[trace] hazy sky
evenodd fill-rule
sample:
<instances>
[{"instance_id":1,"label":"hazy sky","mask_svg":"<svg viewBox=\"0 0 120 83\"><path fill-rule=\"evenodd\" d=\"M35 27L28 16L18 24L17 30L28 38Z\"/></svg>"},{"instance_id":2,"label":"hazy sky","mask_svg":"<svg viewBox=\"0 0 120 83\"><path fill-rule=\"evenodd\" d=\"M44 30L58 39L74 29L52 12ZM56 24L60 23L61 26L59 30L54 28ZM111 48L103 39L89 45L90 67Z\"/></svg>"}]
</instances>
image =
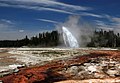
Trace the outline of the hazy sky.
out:
<instances>
[{"instance_id":1,"label":"hazy sky","mask_svg":"<svg viewBox=\"0 0 120 83\"><path fill-rule=\"evenodd\" d=\"M16 39L23 38L26 36L24 35L32 36L44 31L48 30L52 30L55 29L55 25L58 23L64 23L69 16L72 15L76 15L80 16L85 20L91 23L97 27L97 28L101 28L107 30L113 30L116 32L120 32L120 0L0 0L0 40L5 39L5 40L10 39Z\"/></svg>"}]
</instances>

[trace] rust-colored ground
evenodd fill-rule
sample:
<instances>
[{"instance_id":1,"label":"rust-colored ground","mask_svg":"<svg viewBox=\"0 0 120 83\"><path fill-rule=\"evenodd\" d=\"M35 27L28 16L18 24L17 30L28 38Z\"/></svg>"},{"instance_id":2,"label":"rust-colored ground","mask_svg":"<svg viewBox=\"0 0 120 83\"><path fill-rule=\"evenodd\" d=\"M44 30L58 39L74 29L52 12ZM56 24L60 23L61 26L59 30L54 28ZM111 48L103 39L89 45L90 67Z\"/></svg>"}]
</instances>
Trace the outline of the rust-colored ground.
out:
<instances>
[{"instance_id":1,"label":"rust-colored ground","mask_svg":"<svg viewBox=\"0 0 120 83\"><path fill-rule=\"evenodd\" d=\"M51 83L60 81L68 80L72 80L72 77L68 75L64 75L64 74L63 72L62 74L58 72L60 71L64 68L71 66L69 65L81 64L85 62L86 62L92 58L104 57L106 58L118 60L120 61L120 51L90 51L90 54L82 56L76 57L75 57L71 59L65 60L63 63L63 60L55 61L53 61L48 64L41 66L37 67L25 68L21 68L19 72L18 73L14 73L10 75L6 76L5 75L2 79L1 77L0 80L4 81L2 82L5 83ZM74 82L64 82L65 83L76 83ZM78 83L85 83L81 81L81 82ZM89 82L84 82L87 83ZM108 77L107 79L109 79ZM118 77L117 79L119 79ZM59 82L61 83L63 83L61 82Z\"/></svg>"}]
</instances>

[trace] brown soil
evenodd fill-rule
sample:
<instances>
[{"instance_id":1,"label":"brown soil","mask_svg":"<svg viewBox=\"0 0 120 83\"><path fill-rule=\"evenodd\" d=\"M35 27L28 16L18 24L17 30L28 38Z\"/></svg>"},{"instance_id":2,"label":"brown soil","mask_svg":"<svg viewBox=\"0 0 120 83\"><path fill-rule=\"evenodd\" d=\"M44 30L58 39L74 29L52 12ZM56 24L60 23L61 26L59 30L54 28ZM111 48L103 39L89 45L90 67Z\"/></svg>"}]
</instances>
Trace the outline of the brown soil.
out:
<instances>
[{"instance_id":1,"label":"brown soil","mask_svg":"<svg viewBox=\"0 0 120 83\"><path fill-rule=\"evenodd\" d=\"M10 64L21 63L17 61L13 58L10 58L10 56L14 56L14 54L12 54L5 52L0 52L0 66L5 66Z\"/></svg>"}]
</instances>

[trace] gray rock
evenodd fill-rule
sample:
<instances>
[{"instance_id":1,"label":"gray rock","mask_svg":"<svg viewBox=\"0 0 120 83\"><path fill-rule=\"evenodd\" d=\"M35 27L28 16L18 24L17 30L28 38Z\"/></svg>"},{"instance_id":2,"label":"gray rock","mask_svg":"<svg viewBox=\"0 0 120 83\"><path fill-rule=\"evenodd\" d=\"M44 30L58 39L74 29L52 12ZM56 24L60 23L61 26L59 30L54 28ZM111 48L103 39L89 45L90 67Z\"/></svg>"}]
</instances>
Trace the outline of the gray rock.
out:
<instances>
[{"instance_id":1,"label":"gray rock","mask_svg":"<svg viewBox=\"0 0 120 83\"><path fill-rule=\"evenodd\" d=\"M78 69L79 67L79 71L81 71L85 70L85 66L79 66Z\"/></svg>"},{"instance_id":2,"label":"gray rock","mask_svg":"<svg viewBox=\"0 0 120 83\"><path fill-rule=\"evenodd\" d=\"M73 66L71 67L66 71L73 75L76 75L78 72L79 68L77 66Z\"/></svg>"},{"instance_id":3,"label":"gray rock","mask_svg":"<svg viewBox=\"0 0 120 83\"><path fill-rule=\"evenodd\" d=\"M85 71L80 71L78 74L78 76L82 76L84 74L88 72Z\"/></svg>"},{"instance_id":4,"label":"gray rock","mask_svg":"<svg viewBox=\"0 0 120 83\"><path fill-rule=\"evenodd\" d=\"M113 70L109 69L105 72L110 76L114 77L116 77L114 76L119 74L119 71L117 70Z\"/></svg>"},{"instance_id":5,"label":"gray rock","mask_svg":"<svg viewBox=\"0 0 120 83\"><path fill-rule=\"evenodd\" d=\"M101 72L99 74L98 72L94 74L94 77L97 78L103 78L107 76L105 74Z\"/></svg>"}]
</instances>

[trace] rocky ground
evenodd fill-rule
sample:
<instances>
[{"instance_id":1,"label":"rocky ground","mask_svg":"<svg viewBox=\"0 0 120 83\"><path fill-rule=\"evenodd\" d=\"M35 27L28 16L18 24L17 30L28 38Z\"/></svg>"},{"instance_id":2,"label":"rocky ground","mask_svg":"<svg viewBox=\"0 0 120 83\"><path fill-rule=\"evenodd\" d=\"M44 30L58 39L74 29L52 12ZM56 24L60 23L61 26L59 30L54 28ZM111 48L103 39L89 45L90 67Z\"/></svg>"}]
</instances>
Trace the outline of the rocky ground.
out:
<instances>
[{"instance_id":1,"label":"rocky ground","mask_svg":"<svg viewBox=\"0 0 120 83\"><path fill-rule=\"evenodd\" d=\"M81 49L41 49L29 51L30 49L23 50L19 49L15 50L10 52L13 54L17 54L15 55L8 56L6 55L8 59L14 59L15 62L20 64L17 65L23 65L24 63L24 67L20 66L18 71L13 71L12 73L6 74L5 74L0 78L1 82L6 83L120 83L120 51L116 50L97 50L93 49L89 50ZM21 55L21 56L23 60L21 60L19 56ZM2 58L4 56L0 56L2 60ZM2 74L6 72L4 71L3 71ZM28 57L29 59L26 58ZM1 59L0 61L1 63Z\"/></svg>"}]
</instances>

